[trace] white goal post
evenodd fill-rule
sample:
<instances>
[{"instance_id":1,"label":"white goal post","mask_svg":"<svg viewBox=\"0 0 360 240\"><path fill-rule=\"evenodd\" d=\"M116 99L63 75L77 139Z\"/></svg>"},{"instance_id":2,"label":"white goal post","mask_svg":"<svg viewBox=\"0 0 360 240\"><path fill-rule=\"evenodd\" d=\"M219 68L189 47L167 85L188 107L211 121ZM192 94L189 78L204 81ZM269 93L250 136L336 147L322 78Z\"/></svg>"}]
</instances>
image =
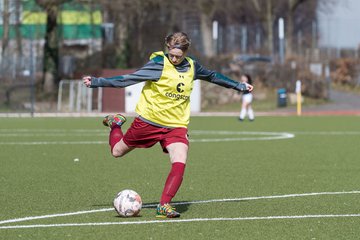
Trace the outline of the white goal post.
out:
<instances>
[{"instance_id":1,"label":"white goal post","mask_svg":"<svg viewBox=\"0 0 360 240\"><path fill-rule=\"evenodd\" d=\"M100 112L102 111L102 88L97 88L97 95L95 105L94 102L95 100L93 99L94 89L86 87L81 80L61 80L59 83L58 93L57 110L59 112L91 112L95 111Z\"/></svg>"}]
</instances>

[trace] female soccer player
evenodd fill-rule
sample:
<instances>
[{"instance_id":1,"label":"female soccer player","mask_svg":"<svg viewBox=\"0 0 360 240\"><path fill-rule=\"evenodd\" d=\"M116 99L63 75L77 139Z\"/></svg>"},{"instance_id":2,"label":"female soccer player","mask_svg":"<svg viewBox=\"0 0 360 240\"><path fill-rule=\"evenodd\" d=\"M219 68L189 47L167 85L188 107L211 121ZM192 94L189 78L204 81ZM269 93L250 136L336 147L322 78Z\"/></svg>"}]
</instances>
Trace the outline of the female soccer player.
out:
<instances>
[{"instance_id":1,"label":"female soccer player","mask_svg":"<svg viewBox=\"0 0 360 240\"><path fill-rule=\"evenodd\" d=\"M148 148L159 142L164 152L169 154L172 166L166 181L157 210L156 217L165 218L175 218L181 215L169 204L177 192L182 182L187 158L189 145L187 128L190 116L190 94L192 90L194 80L201 79L227 88L231 88L241 92L254 90L250 84L236 82L216 72L205 69L195 59L185 56L190 46L190 40L184 32L177 32L165 37L165 43L169 53L155 52L150 56L150 61L138 70L131 74L106 78L98 78L89 76L83 77L83 83L88 87L94 88L99 87L124 87L146 81L136 108L137 117L124 135L120 127L125 123L126 119L122 114L109 115L104 118L103 125L110 127L109 143L111 148L111 152L114 157L121 157L135 148Z\"/></svg>"},{"instance_id":2,"label":"female soccer player","mask_svg":"<svg viewBox=\"0 0 360 240\"><path fill-rule=\"evenodd\" d=\"M243 121L247 114L250 121L253 121L255 117L254 114L254 112L251 105L253 97L253 94L249 91L244 91L242 97L242 105L239 117L240 122L241 121ZM243 74L241 77L241 82L243 83L247 83L251 85L252 85L252 80L249 74Z\"/></svg>"}]
</instances>

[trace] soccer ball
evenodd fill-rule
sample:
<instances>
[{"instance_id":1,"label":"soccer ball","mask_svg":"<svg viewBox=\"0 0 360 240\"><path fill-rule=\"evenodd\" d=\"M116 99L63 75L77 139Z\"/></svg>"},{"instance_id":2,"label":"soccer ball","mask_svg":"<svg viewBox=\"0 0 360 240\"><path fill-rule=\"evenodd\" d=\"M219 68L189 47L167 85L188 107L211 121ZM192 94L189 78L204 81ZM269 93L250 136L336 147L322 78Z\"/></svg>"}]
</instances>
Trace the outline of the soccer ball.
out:
<instances>
[{"instance_id":1,"label":"soccer ball","mask_svg":"<svg viewBox=\"0 0 360 240\"><path fill-rule=\"evenodd\" d=\"M115 198L113 202L114 207L120 216L125 217L129 217L136 216L139 214L142 207L142 201L140 195L136 192L132 190L127 189L118 193Z\"/></svg>"}]
</instances>

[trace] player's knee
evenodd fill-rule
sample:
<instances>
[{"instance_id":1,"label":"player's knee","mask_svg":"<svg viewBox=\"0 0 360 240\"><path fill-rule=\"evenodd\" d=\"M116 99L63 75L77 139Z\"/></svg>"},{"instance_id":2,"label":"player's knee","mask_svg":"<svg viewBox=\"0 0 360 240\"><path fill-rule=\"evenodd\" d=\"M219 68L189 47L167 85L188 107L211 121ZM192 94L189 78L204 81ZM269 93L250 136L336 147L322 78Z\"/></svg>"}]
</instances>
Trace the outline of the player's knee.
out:
<instances>
[{"instance_id":1,"label":"player's knee","mask_svg":"<svg viewBox=\"0 0 360 240\"><path fill-rule=\"evenodd\" d=\"M113 157L118 158L123 156L125 154L123 152L119 151L118 150L114 148L111 153Z\"/></svg>"},{"instance_id":2,"label":"player's knee","mask_svg":"<svg viewBox=\"0 0 360 240\"><path fill-rule=\"evenodd\" d=\"M187 154L184 153L180 153L172 157L172 161L173 163L176 162L180 162L185 164L187 159Z\"/></svg>"}]
</instances>

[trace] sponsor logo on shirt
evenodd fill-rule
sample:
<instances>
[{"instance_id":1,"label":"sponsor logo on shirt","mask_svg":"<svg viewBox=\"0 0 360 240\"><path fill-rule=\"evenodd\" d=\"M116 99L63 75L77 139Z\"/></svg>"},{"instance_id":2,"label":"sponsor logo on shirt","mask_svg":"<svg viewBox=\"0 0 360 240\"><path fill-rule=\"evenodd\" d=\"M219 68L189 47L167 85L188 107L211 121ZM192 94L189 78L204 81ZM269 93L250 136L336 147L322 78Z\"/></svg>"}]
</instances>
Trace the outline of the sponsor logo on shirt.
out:
<instances>
[{"instance_id":1,"label":"sponsor logo on shirt","mask_svg":"<svg viewBox=\"0 0 360 240\"><path fill-rule=\"evenodd\" d=\"M189 100L189 96L182 94L185 90L184 89L185 84L181 82L176 85L176 89L177 93L170 92L166 92L165 95L167 97L177 100ZM184 76L183 75L179 75L179 81L184 80Z\"/></svg>"},{"instance_id":2,"label":"sponsor logo on shirt","mask_svg":"<svg viewBox=\"0 0 360 240\"><path fill-rule=\"evenodd\" d=\"M167 97L172 98L176 100L188 100L189 98L189 96L184 95L176 93L174 93L166 92L165 95Z\"/></svg>"},{"instance_id":3,"label":"sponsor logo on shirt","mask_svg":"<svg viewBox=\"0 0 360 240\"><path fill-rule=\"evenodd\" d=\"M179 83L176 87L177 91L180 93L184 92L185 91L181 88L186 85L183 83Z\"/></svg>"}]
</instances>

